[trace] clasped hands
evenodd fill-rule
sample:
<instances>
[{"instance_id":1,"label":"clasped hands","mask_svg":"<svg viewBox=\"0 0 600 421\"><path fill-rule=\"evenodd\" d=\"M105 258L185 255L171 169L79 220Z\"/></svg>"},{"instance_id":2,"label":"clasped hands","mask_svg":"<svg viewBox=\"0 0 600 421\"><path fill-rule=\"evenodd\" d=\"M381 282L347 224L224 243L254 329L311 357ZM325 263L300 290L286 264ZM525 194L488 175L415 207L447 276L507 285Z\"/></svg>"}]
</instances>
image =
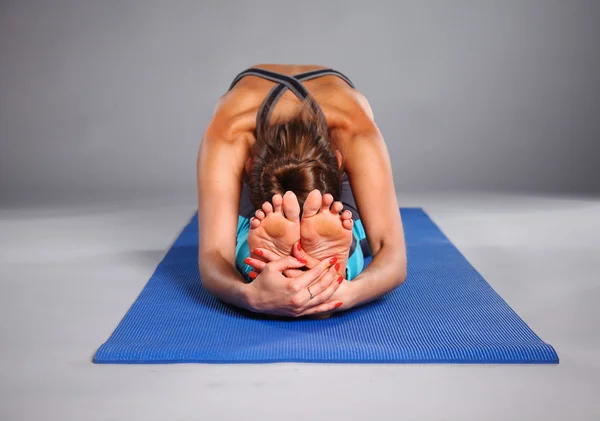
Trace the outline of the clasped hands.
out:
<instances>
[{"instance_id":1,"label":"clasped hands","mask_svg":"<svg viewBox=\"0 0 600 421\"><path fill-rule=\"evenodd\" d=\"M319 261L311 257L303 250L298 240L292 248L291 256L282 257L264 248L253 249L254 258L248 258L244 261L254 269L249 275L254 281L250 283L249 304L253 311L281 316L298 317L309 315L328 315L335 311L343 310L345 306L344 296L349 287L350 282L344 282L344 278L338 275L339 267L336 257Z\"/></svg>"}]
</instances>

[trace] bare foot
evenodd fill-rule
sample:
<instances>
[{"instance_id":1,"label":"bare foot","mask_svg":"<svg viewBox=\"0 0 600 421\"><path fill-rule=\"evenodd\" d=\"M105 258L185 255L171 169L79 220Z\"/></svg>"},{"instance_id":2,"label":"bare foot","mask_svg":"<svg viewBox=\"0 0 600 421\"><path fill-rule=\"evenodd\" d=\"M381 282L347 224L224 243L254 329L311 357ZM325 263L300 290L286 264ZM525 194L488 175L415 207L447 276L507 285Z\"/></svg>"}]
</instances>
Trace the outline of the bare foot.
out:
<instances>
[{"instance_id":1,"label":"bare foot","mask_svg":"<svg viewBox=\"0 0 600 421\"><path fill-rule=\"evenodd\" d=\"M262 210L257 210L254 217L250 220L250 230L248 236L248 244L251 252L257 248L263 248L271 251L282 257L290 255L294 243L300 239L300 210L297 198L293 192L289 191L283 197L279 194L274 195L272 199L273 205L266 201L262 206Z\"/></svg>"},{"instance_id":2,"label":"bare foot","mask_svg":"<svg viewBox=\"0 0 600 421\"><path fill-rule=\"evenodd\" d=\"M314 190L308 196L303 207L303 213L300 228L301 245L308 255L320 260L337 256L340 269L337 273L344 277L352 239L352 230L353 222L351 218L351 212L345 211L340 215L344 205L340 202L333 203L333 198L331 194L322 195L318 190Z\"/></svg>"}]
</instances>

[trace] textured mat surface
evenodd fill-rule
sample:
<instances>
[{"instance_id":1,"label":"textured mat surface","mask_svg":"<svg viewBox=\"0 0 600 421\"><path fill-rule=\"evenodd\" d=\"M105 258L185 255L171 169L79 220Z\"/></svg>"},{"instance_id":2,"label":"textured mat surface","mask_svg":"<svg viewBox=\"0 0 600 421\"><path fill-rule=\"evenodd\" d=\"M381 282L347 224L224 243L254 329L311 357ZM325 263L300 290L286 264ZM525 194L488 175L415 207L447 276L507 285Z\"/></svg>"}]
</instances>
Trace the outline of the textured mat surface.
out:
<instances>
[{"instance_id":1,"label":"textured mat surface","mask_svg":"<svg viewBox=\"0 0 600 421\"><path fill-rule=\"evenodd\" d=\"M94 359L95 363L174 363L193 362L216 363L314 362L395 363L558 363L558 358L553 348L538 337L484 280L422 210L410 208L401 210L407 244L409 265L408 278L402 286L377 301L356 309L337 314L326 320L275 320L238 310L223 304L202 289L197 267L197 218L193 218L170 249L141 293L107 342L100 347Z\"/></svg>"}]
</instances>

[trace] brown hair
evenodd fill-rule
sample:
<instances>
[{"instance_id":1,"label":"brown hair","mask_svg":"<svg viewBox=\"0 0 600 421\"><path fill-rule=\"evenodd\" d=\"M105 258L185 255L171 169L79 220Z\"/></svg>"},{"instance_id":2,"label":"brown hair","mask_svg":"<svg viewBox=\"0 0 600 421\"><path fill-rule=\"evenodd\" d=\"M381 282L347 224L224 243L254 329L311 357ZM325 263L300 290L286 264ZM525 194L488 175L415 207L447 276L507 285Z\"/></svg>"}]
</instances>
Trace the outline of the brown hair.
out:
<instances>
[{"instance_id":1,"label":"brown hair","mask_svg":"<svg viewBox=\"0 0 600 421\"><path fill-rule=\"evenodd\" d=\"M316 111L311 99L305 101L299 112L290 119L276 122L262 128L257 128L256 141L251 154L251 166L248 180L253 204L258 208L266 201L270 201L273 195L292 191L296 194L301 208L309 193L317 188L322 194L331 193L335 200L340 199L342 173L335 154L329 141L329 132L323 118Z\"/></svg>"}]
</instances>

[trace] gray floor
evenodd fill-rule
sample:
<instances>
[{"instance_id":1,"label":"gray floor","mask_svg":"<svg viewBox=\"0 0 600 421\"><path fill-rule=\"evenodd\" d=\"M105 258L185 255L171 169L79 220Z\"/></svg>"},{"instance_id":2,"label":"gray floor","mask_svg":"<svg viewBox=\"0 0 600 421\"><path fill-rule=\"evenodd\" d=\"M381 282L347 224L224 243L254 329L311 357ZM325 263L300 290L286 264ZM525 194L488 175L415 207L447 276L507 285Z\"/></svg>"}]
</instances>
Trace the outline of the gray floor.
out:
<instances>
[{"instance_id":1,"label":"gray floor","mask_svg":"<svg viewBox=\"0 0 600 421\"><path fill-rule=\"evenodd\" d=\"M143 286L168 247L194 209L194 199L130 201L71 206L6 207L0 210L0 420L223 420L390 419L451 420L600 420L600 267L600 199L464 194L460 195L400 195L401 205L423 206L484 277L542 338L555 346L562 361L558 366L362 365L285 364L263 365L161 365L123 366L95 365L90 362L96 348L108 337Z\"/></svg>"}]
</instances>

